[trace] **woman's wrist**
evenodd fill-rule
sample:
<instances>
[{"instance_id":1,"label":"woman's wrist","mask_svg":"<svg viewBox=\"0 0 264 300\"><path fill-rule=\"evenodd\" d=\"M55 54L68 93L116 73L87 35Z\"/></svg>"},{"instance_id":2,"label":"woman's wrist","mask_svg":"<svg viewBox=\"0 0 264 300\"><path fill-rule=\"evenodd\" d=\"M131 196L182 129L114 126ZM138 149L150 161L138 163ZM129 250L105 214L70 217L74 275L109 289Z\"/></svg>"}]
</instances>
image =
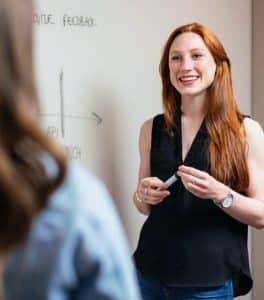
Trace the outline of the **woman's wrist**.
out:
<instances>
[{"instance_id":1,"label":"woman's wrist","mask_svg":"<svg viewBox=\"0 0 264 300\"><path fill-rule=\"evenodd\" d=\"M215 204L217 204L221 202L230 192L231 189L229 189L231 188L223 184L223 188L217 193L216 194L212 199Z\"/></svg>"},{"instance_id":2,"label":"woman's wrist","mask_svg":"<svg viewBox=\"0 0 264 300\"><path fill-rule=\"evenodd\" d=\"M135 190L134 195L134 202L137 208L141 213L145 215L149 215L150 211L150 205L144 202L144 199L141 198L137 190L136 192Z\"/></svg>"}]
</instances>

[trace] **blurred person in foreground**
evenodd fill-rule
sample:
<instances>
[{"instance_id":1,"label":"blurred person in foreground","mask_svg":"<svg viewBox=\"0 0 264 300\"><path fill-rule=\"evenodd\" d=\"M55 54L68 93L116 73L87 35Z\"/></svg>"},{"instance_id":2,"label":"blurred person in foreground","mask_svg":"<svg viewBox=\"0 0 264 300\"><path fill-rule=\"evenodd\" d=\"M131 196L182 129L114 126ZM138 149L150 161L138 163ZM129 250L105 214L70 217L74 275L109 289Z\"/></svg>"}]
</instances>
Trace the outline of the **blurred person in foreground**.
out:
<instances>
[{"instance_id":1,"label":"blurred person in foreground","mask_svg":"<svg viewBox=\"0 0 264 300\"><path fill-rule=\"evenodd\" d=\"M133 267L130 261L128 249L120 223L110 196L103 185L95 178L75 163L68 162L62 149L42 130L38 119L39 109L33 69L32 30L33 4L31 0L0 0L0 168L0 234L1 268L6 300L51 300L78 299L105 300L134 300L139 298Z\"/></svg>"}]
</instances>

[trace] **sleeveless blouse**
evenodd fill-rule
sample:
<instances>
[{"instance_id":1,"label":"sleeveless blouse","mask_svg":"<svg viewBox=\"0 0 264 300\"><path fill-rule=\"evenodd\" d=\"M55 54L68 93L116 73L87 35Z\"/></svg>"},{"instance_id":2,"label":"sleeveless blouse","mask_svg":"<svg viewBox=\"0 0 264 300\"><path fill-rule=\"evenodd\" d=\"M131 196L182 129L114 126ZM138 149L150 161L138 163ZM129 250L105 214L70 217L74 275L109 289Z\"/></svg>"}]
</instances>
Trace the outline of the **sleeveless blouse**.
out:
<instances>
[{"instance_id":1,"label":"sleeveless blouse","mask_svg":"<svg viewBox=\"0 0 264 300\"><path fill-rule=\"evenodd\" d=\"M147 278L170 287L211 287L224 284L228 278L232 278L235 296L246 294L252 288L252 280L250 275L247 242L248 236L248 226L239 222L225 213L209 199L200 199L195 196L185 189L180 179L169 188L171 194L159 204L151 207L150 213L142 228L137 248L134 254L135 263L138 270ZM179 112L175 117L174 137L169 136L165 130L165 124L164 115L158 115L153 119L151 150L150 157L151 175L159 178L164 181L172 175L178 168L182 164L210 173L208 150L208 136L204 122L200 127L188 152L184 161L182 159L182 145L181 116Z\"/></svg>"}]
</instances>

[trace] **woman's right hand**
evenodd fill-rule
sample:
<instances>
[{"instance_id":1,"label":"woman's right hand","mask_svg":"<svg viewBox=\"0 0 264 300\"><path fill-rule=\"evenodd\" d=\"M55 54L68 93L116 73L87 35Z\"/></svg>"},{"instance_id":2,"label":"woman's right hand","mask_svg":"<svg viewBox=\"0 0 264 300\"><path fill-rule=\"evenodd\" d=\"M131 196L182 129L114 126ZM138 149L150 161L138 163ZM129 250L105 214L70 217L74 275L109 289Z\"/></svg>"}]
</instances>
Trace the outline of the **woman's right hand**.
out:
<instances>
[{"instance_id":1,"label":"woman's right hand","mask_svg":"<svg viewBox=\"0 0 264 300\"><path fill-rule=\"evenodd\" d=\"M143 202L150 205L156 205L163 201L166 197L170 195L169 191L164 188L166 188L165 183L158 178L156 177L145 177L140 180L137 189L136 193L136 197L139 202Z\"/></svg>"},{"instance_id":2,"label":"woman's right hand","mask_svg":"<svg viewBox=\"0 0 264 300\"><path fill-rule=\"evenodd\" d=\"M141 213L145 215L149 215L152 205L157 205L167 197L171 193L166 189L165 183L156 177L150 177L151 171L150 160L152 129L153 117L143 123L140 131L139 142L140 160L140 164L138 178L138 183L136 191L134 192L133 201L136 207Z\"/></svg>"}]
</instances>

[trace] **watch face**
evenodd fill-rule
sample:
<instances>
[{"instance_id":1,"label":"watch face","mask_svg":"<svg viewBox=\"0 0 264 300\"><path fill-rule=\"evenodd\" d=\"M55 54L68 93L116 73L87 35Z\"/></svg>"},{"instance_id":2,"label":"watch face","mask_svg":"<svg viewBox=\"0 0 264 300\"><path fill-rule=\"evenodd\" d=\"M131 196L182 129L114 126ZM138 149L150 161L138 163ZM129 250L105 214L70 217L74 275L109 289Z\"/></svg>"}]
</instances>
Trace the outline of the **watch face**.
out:
<instances>
[{"instance_id":1,"label":"watch face","mask_svg":"<svg viewBox=\"0 0 264 300\"><path fill-rule=\"evenodd\" d=\"M230 207L232 204L233 200L233 196L234 195L230 194L224 199L223 198L222 205L225 209L226 208Z\"/></svg>"}]
</instances>

